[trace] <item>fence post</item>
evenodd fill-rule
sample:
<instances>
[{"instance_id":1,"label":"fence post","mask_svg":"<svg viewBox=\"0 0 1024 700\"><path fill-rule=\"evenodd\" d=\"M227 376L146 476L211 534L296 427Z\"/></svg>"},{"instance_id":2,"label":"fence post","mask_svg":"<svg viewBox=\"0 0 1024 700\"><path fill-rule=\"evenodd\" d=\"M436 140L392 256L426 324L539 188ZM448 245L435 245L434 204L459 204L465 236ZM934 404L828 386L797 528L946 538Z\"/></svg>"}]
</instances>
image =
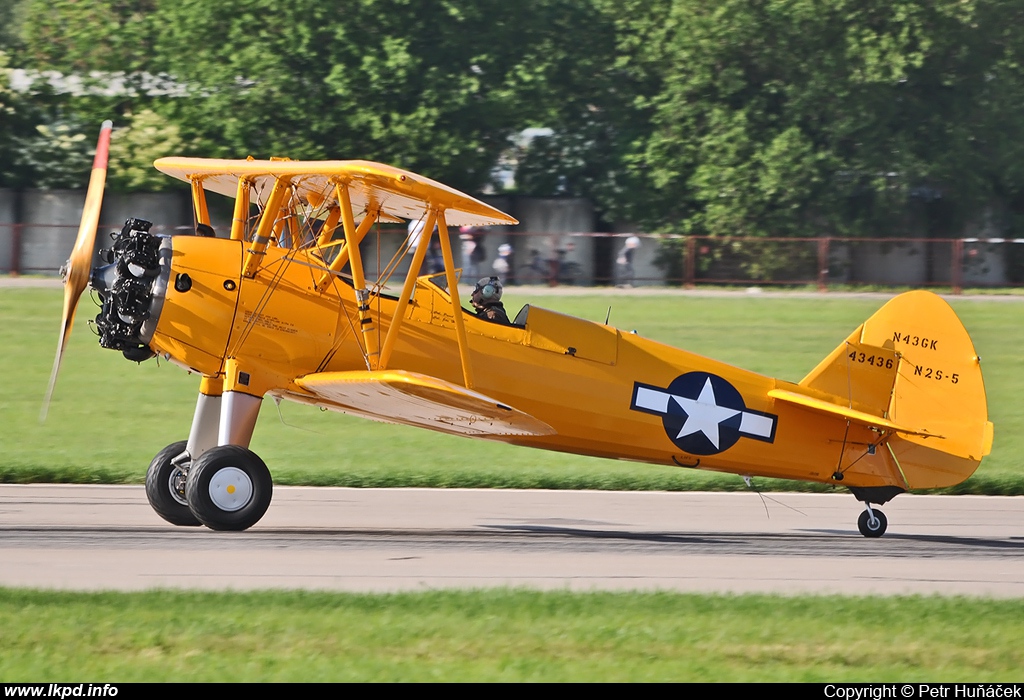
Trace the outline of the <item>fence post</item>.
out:
<instances>
[{"instance_id":1,"label":"fence post","mask_svg":"<svg viewBox=\"0 0 1024 700\"><path fill-rule=\"evenodd\" d=\"M828 261L829 257L829 247L830 237L818 238L818 292L827 292Z\"/></svg>"},{"instance_id":2,"label":"fence post","mask_svg":"<svg viewBox=\"0 0 1024 700\"><path fill-rule=\"evenodd\" d=\"M684 271L684 287L688 289L694 288L695 284L695 256L696 242L695 237L691 236L686 238L686 255Z\"/></svg>"},{"instance_id":3,"label":"fence post","mask_svg":"<svg viewBox=\"0 0 1024 700\"><path fill-rule=\"evenodd\" d=\"M952 293L958 295L962 293L962 281L963 239L958 239L952 240L951 269Z\"/></svg>"},{"instance_id":4,"label":"fence post","mask_svg":"<svg viewBox=\"0 0 1024 700\"><path fill-rule=\"evenodd\" d=\"M19 276L21 272L21 235L22 223L14 223L12 229L11 265L10 276Z\"/></svg>"}]
</instances>

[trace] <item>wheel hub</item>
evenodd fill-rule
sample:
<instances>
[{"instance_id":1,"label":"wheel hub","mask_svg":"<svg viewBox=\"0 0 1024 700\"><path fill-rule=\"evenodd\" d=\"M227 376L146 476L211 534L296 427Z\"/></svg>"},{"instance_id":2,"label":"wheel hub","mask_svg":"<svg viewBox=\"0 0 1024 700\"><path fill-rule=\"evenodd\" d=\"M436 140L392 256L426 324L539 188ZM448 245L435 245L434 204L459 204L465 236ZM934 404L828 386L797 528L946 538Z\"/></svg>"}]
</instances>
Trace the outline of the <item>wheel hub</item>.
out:
<instances>
[{"instance_id":1,"label":"wheel hub","mask_svg":"<svg viewBox=\"0 0 1024 700\"><path fill-rule=\"evenodd\" d=\"M186 471L180 469L173 469L170 474L168 480L169 493L173 500L183 506L189 506L185 494L185 487L187 476Z\"/></svg>"},{"instance_id":2,"label":"wheel hub","mask_svg":"<svg viewBox=\"0 0 1024 700\"><path fill-rule=\"evenodd\" d=\"M212 502L220 509L227 512L235 512L246 506L252 498L253 492L253 482L245 472L235 467L226 467L217 471L211 479L209 487L209 494Z\"/></svg>"}]
</instances>

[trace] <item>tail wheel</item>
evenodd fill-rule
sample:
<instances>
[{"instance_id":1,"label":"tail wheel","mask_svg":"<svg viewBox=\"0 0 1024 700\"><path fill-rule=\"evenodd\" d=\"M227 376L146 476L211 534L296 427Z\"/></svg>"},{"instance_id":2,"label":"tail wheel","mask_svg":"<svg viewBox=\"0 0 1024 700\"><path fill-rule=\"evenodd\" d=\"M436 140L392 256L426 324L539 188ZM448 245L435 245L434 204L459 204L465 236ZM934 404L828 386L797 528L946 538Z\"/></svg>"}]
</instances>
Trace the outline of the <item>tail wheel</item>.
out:
<instances>
[{"instance_id":1,"label":"tail wheel","mask_svg":"<svg viewBox=\"0 0 1024 700\"><path fill-rule=\"evenodd\" d=\"M858 522L858 526L860 531L863 536L871 538L877 538L882 536L885 532L887 528L887 518L881 510L878 509L864 510L859 517Z\"/></svg>"},{"instance_id":2,"label":"tail wheel","mask_svg":"<svg viewBox=\"0 0 1024 700\"><path fill-rule=\"evenodd\" d=\"M146 479L146 492L150 505L159 516L172 524L180 526L198 526L202 524L190 510L185 494L185 473L171 462L186 450L186 441L179 441L166 447L155 456L148 469Z\"/></svg>"},{"instance_id":3,"label":"tail wheel","mask_svg":"<svg viewBox=\"0 0 1024 700\"><path fill-rule=\"evenodd\" d=\"M273 487L271 475L264 462L254 453L240 446L228 445L213 448L202 454L191 466L185 488L187 500L192 513L201 523L214 530L242 531L249 528L260 520L270 505Z\"/></svg>"}]
</instances>

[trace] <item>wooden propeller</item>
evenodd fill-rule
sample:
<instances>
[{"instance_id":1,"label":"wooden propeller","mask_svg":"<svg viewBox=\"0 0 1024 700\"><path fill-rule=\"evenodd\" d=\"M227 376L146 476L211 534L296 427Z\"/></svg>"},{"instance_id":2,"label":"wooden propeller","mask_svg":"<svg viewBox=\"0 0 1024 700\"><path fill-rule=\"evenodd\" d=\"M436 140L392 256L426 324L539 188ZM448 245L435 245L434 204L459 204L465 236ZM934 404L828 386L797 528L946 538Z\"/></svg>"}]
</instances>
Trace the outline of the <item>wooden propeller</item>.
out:
<instances>
[{"instance_id":1,"label":"wooden propeller","mask_svg":"<svg viewBox=\"0 0 1024 700\"><path fill-rule=\"evenodd\" d=\"M72 329L78 302L90 280L95 243L106 178L112 122L108 120L102 124L77 238L70 257L62 270L64 285L64 297L62 323L54 362L41 414L41 421L45 420L59 371L64 350Z\"/></svg>"}]
</instances>

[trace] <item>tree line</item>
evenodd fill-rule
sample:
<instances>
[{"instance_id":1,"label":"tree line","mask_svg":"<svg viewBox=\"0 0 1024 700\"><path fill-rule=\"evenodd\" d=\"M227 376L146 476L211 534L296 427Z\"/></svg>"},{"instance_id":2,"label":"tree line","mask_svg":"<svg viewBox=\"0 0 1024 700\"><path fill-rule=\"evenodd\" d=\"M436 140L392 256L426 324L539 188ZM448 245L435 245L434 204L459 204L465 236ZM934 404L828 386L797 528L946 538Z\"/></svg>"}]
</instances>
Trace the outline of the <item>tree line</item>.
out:
<instances>
[{"instance_id":1,"label":"tree line","mask_svg":"<svg viewBox=\"0 0 1024 700\"><path fill-rule=\"evenodd\" d=\"M514 193L534 196L580 196L593 201L604 225L626 221L647 231L713 235L796 236L842 235L889 236L923 229L936 236L957 235L969 224L994 216L1012 234L1024 209L1024 135L1020 117L1024 94L1024 0L571 0L218 0L10 0L0 8L0 80L0 187L77 187L85 184L98 123L109 117L115 121L110 181L116 191L155 191L174 185L150 167L154 158L168 154L216 157L367 158L414 170L474 193L502 190L501 171L514 173Z\"/></svg>"}]
</instances>

